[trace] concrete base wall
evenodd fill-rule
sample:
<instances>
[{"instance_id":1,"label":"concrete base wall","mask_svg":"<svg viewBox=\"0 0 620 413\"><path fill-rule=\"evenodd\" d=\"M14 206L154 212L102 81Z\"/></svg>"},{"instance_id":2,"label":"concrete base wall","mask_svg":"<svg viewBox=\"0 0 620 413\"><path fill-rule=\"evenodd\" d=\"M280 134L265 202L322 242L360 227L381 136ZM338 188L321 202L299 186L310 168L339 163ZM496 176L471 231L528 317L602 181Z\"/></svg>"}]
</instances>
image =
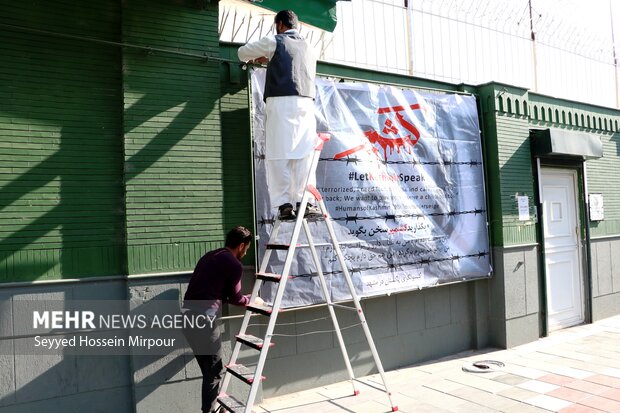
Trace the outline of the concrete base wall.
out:
<instances>
[{"instance_id":1,"label":"concrete base wall","mask_svg":"<svg viewBox=\"0 0 620 413\"><path fill-rule=\"evenodd\" d=\"M540 318L540 289L538 248L534 246L524 246L526 247L494 248L493 253L494 277L489 281L490 308L489 312L490 326L490 343L495 346L503 348L509 348L536 340L540 337L542 329Z\"/></svg>"},{"instance_id":2,"label":"concrete base wall","mask_svg":"<svg viewBox=\"0 0 620 413\"><path fill-rule=\"evenodd\" d=\"M172 300L181 299L185 291L188 277L179 277L50 284L37 284L25 287L0 289L0 384L0 413L32 411L61 412L144 412L199 411L201 376L198 366L191 354L163 356L29 356L14 354L15 343L35 334L24 330L24 320L14 320L12 312L15 300L124 300L130 297L140 297L147 301L159 299ZM488 279L363 300L362 305L384 368L388 370L486 345L488 341ZM279 318L274 339L276 346L271 350L264 374L268 378L258 398L283 394L347 379L346 369L326 306L283 312ZM376 372L373 360L355 312L336 310L356 377ZM234 342L230 340L239 330L240 318L235 318L224 323L224 358L228 361ZM243 397L246 386L233 378L229 392ZM240 363L252 364L257 351L247 350L242 352ZM263 324L255 327L255 334L263 334L267 319L256 317L251 324ZM247 271L244 286L251 286L252 271ZM242 314L238 308L229 308L224 315ZM329 331L317 334L307 334L318 331Z\"/></svg>"},{"instance_id":3,"label":"concrete base wall","mask_svg":"<svg viewBox=\"0 0 620 413\"><path fill-rule=\"evenodd\" d=\"M126 282L122 281L86 282L61 284L35 285L27 287L0 289L0 372L0 413L20 413L30 411L61 412L133 412L132 404L131 365L129 356L94 356L82 357L57 355L41 356L15 354L14 350L20 342L35 334L28 330L32 325L32 320L21 320L16 318L13 312L15 300L124 300L127 296Z\"/></svg>"},{"instance_id":4,"label":"concrete base wall","mask_svg":"<svg viewBox=\"0 0 620 413\"><path fill-rule=\"evenodd\" d=\"M620 238L608 238L600 240L592 240L591 246L592 264L592 278L591 282L592 298L592 322L615 315L620 314L620 256L618 252L620 248Z\"/></svg>"},{"instance_id":5,"label":"concrete base wall","mask_svg":"<svg viewBox=\"0 0 620 413\"><path fill-rule=\"evenodd\" d=\"M537 340L544 332L544 318L545 310L541 304L544 292L541 288L543 282L539 263L538 246L501 248L497 247L493 249L494 276L489 282L489 338L491 345L507 348ZM586 301L591 302L591 320L595 321L615 315L620 314L620 255L614 252L620 251L620 238L609 238L601 240L593 240L591 244L591 253L592 267L591 280L585 280L591 283L591 297L586 297Z\"/></svg>"},{"instance_id":6,"label":"concrete base wall","mask_svg":"<svg viewBox=\"0 0 620 413\"><path fill-rule=\"evenodd\" d=\"M477 331L487 329L486 311L478 321L477 312L475 283L486 285L486 280L464 284L460 284L362 300L364 311L384 368L389 370L477 347ZM283 394L347 379L344 362L334 332L307 336L299 335L318 330L333 330L326 308L314 308L285 313L278 321L295 324L284 329L276 328L275 347L270 353L264 375L269 379L262 384L265 397ZM356 376L361 376L377 372L361 327L355 312L336 310L341 328L354 327L343 330L343 336ZM296 338L276 336L280 334L298 334ZM484 303L489 299L486 295L479 300ZM320 320L306 324L307 320ZM487 331L481 334L486 337Z\"/></svg>"}]
</instances>

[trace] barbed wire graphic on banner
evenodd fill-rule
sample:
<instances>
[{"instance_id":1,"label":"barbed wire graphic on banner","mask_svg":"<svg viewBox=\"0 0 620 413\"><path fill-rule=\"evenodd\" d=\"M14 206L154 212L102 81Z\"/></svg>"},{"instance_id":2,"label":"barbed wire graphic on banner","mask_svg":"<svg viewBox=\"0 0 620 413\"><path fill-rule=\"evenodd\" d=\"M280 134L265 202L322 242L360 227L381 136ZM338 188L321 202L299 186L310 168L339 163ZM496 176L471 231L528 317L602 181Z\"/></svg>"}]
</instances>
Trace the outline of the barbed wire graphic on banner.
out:
<instances>
[{"instance_id":1,"label":"barbed wire graphic on banner","mask_svg":"<svg viewBox=\"0 0 620 413\"><path fill-rule=\"evenodd\" d=\"M468 258L482 258L489 255L489 251L482 251L474 254L458 255L445 257L428 259L423 259L415 261L403 263L392 263L379 266L357 267L350 268L350 273L361 273L369 271L384 270L393 270L402 269L403 267L412 266L428 265L434 263L454 261L457 261ZM308 278L315 277L317 273L306 273L302 274L291 275L291 278ZM327 272L323 271L323 275L337 275L342 273L341 269Z\"/></svg>"}]
</instances>

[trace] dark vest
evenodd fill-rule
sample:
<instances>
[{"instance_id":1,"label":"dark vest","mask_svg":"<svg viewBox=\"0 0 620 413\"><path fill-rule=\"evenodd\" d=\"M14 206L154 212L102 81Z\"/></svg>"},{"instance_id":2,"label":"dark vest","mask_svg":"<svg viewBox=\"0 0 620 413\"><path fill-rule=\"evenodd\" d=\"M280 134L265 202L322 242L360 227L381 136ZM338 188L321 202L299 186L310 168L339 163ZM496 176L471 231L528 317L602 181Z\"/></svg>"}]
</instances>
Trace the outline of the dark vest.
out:
<instances>
[{"instance_id":1,"label":"dark vest","mask_svg":"<svg viewBox=\"0 0 620 413\"><path fill-rule=\"evenodd\" d=\"M275 36L276 40L276 48L273 56L267 66L267 70L264 95L264 98L280 96L301 96L314 98L315 94L315 87L314 83L316 68L316 59L313 52L305 40L296 33L282 33Z\"/></svg>"}]
</instances>

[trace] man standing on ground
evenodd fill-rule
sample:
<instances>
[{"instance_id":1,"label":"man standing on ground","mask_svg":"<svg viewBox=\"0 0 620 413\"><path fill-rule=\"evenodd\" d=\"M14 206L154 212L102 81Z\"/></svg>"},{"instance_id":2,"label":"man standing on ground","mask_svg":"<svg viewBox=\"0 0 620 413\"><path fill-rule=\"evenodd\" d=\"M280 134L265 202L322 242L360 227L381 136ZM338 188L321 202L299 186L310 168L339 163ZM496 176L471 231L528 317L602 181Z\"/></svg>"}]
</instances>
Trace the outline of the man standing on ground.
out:
<instances>
[{"instance_id":1,"label":"man standing on ground","mask_svg":"<svg viewBox=\"0 0 620 413\"><path fill-rule=\"evenodd\" d=\"M316 56L309 44L297 33L298 19L294 11L284 10L277 13L274 22L277 34L268 36L240 47L238 51L239 59L245 62L268 63L264 93L266 118L265 122L266 138L266 167L267 183L272 206L278 207L279 219L294 219L293 203L301 201L311 164L313 151L317 143L316 122L314 111ZM305 217L321 216L319 208L308 204ZM313 173L308 183L312 185L316 185L316 178Z\"/></svg>"},{"instance_id":2,"label":"man standing on ground","mask_svg":"<svg viewBox=\"0 0 620 413\"><path fill-rule=\"evenodd\" d=\"M202 392L202 409L204 413L216 412L218 407L216 401L223 372L219 325L211 325L210 321L214 320L224 302L239 306L245 306L249 304L250 296L241 294L241 279L243 267L240 261L246 254L252 239L252 233L247 229L240 226L231 230L226 237L225 247L208 252L198 262L190 280L184 298L183 308L186 316L194 319L196 324L206 328L197 328L185 327L183 332L194 354L203 375ZM262 300L257 297L256 304L263 304Z\"/></svg>"}]
</instances>

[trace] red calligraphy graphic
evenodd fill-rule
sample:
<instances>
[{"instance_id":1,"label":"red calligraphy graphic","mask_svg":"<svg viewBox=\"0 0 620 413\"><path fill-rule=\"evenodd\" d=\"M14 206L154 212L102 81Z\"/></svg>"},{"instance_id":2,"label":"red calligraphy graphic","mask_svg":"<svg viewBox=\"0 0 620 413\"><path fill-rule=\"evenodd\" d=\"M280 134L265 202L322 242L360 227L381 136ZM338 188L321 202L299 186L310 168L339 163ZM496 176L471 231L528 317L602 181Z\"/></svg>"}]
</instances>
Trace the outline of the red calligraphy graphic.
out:
<instances>
[{"instance_id":1,"label":"red calligraphy graphic","mask_svg":"<svg viewBox=\"0 0 620 413\"><path fill-rule=\"evenodd\" d=\"M378 108L377 113L385 118L381 132L373 129L364 132L365 136L372 145L377 145L383 149L384 160L387 160L388 152L392 154L395 148L398 154L402 149L411 154L412 147L417 143L420 138L420 133L413 123L406 119L403 114L407 109L420 110L421 108L419 104L413 104L408 107L398 106ZM334 155L334 159L340 159L364 149L366 145L360 145ZM378 152L374 146L373 148L374 153ZM387 115L394 114L392 118Z\"/></svg>"},{"instance_id":2,"label":"red calligraphy graphic","mask_svg":"<svg viewBox=\"0 0 620 413\"><path fill-rule=\"evenodd\" d=\"M391 107L387 107L379 108L377 113L381 114L391 112L400 112L405 110L405 107L401 106L395 106ZM418 111L422 107L418 104L413 104L409 106L412 109L417 109Z\"/></svg>"}]
</instances>

